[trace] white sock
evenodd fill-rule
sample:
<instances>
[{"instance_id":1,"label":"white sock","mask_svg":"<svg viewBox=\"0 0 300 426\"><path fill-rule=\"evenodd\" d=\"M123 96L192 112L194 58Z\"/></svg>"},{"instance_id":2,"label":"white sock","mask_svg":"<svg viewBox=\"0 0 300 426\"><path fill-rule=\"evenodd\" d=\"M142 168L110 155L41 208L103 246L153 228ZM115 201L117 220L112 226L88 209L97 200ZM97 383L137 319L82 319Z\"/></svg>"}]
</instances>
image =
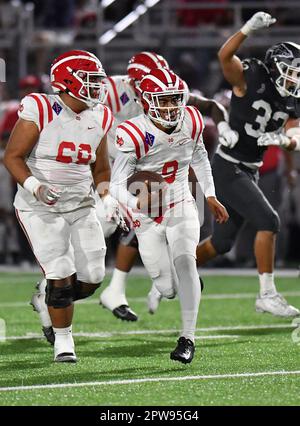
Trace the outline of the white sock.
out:
<instances>
[{"instance_id":1,"label":"white sock","mask_svg":"<svg viewBox=\"0 0 300 426\"><path fill-rule=\"evenodd\" d=\"M68 326L70 327L60 328L53 327L53 330L56 336L69 336L71 334L72 336L72 325Z\"/></svg>"},{"instance_id":2,"label":"white sock","mask_svg":"<svg viewBox=\"0 0 300 426\"><path fill-rule=\"evenodd\" d=\"M272 296L276 294L277 292L274 281L274 274L272 273L261 273L263 274L259 274L260 288L260 295L261 297Z\"/></svg>"},{"instance_id":3,"label":"white sock","mask_svg":"<svg viewBox=\"0 0 300 426\"><path fill-rule=\"evenodd\" d=\"M182 326L182 336L189 339L194 342L195 329L196 327L198 312L201 296L200 284L195 259L192 255L182 255L175 259L174 265L175 267L178 279L178 294L181 308Z\"/></svg>"},{"instance_id":4,"label":"white sock","mask_svg":"<svg viewBox=\"0 0 300 426\"><path fill-rule=\"evenodd\" d=\"M115 268L113 272L113 275L111 280L109 286L110 287L115 291L122 294L125 294L125 290L128 272L125 272Z\"/></svg>"},{"instance_id":5,"label":"white sock","mask_svg":"<svg viewBox=\"0 0 300 426\"><path fill-rule=\"evenodd\" d=\"M53 329L55 336L55 348L56 348L60 350L60 352L65 352L74 351L74 343L72 335L72 325L68 326L70 327L62 328L57 328L53 327Z\"/></svg>"}]
</instances>

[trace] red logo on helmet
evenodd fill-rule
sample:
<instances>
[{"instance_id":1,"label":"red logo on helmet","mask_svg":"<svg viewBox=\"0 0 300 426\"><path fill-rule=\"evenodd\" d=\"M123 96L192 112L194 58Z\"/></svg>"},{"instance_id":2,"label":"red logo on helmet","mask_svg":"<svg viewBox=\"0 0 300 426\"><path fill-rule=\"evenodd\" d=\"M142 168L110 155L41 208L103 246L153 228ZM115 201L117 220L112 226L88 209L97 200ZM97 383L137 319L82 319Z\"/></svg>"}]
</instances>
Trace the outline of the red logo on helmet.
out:
<instances>
[{"instance_id":1,"label":"red logo on helmet","mask_svg":"<svg viewBox=\"0 0 300 426\"><path fill-rule=\"evenodd\" d=\"M65 92L77 99L86 102L90 106L97 103L104 102L106 94L105 86L103 85L101 81L106 75L101 63L95 55L89 52L80 50L72 50L61 55L55 59L51 66L51 82L54 92Z\"/></svg>"}]
</instances>

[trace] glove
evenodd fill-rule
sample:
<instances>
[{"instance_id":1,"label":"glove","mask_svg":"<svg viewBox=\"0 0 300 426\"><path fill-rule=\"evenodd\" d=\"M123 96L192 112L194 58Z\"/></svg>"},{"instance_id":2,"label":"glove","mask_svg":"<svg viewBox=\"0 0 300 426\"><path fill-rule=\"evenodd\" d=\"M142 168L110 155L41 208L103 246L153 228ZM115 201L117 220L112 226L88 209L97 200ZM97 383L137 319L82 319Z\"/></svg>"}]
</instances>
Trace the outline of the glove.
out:
<instances>
[{"instance_id":1,"label":"glove","mask_svg":"<svg viewBox=\"0 0 300 426\"><path fill-rule=\"evenodd\" d=\"M36 198L36 199L44 204L52 206L52 205L56 204L60 197L61 197L62 191L60 190L55 189L55 188L45 184L41 184L35 189L34 194Z\"/></svg>"},{"instance_id":2,"label":"glove","mask_svg":"<svg viewBox=\"0 0 300 426\"><path fill-rule=\"evenodd\" d=\"M286 148L290 145L291 139L288 137L282 134L278 134L273 132L268 132L263 134L258 138L257 143L258 146L272 146L270 145L276 146L280 146L284 148Z\"/></svg>"},{"instance_id":3,"label":"glove","mask_svg":"<svg viewBox=\"0 0 300 426\"><path fill-rule=\"evenodd\" d=\"M268 27L276 22L276 18L271 18L273 17L269 14L261 11L254 14L245 24L240 30L243 34L248 36L251 32L267 27Z\"/></svg>"},{"instance_id":4,"label":"glove","mask_svg":"<svg viewBox=\"0 0 300 426\"><path fill-rule=\"evenodd\" d=\"M219 134L219 142L224 146L230 148L230 149L234 147L238 141L239 137L238 133L230 128L229 124L226 121L222 121L218 123L217 127Z\"/></svg>"},{"instance_id":5,"label":"glove","mask_svg":"<svg viewBox=\"0 0 300 426\"><path fill-rule=\"evenodd\" d=\"M105 214L106 221L110 222L113 221L123 230L129 233L129 229L123 216L120 211L118 201L109 194L108 194L102 198Z\"/></svg>"}]
</instances>

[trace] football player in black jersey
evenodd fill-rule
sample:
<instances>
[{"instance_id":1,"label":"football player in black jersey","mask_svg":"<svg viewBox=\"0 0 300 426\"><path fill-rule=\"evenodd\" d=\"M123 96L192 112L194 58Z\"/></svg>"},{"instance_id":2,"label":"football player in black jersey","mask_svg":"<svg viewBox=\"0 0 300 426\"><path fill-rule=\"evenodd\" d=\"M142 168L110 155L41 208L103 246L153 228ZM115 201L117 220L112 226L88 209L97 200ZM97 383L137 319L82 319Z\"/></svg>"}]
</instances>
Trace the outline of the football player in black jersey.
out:
<instances>
[{"instance_id":1,"label":"football player in black jersey","mask_svg":"<svg viewBox=\"0 0 300 426\"><path fill-rule=\"evenodd\" d=\"M285 317L292 317L300 315L300 311L289 304L276 290L273 272L276 235L279 229L279 217L257 185L258 169L262 163L263 154L266 147L258 145L258 140L266 133L280 132L288 118L297 115L297 99L300 80L296 71L287 69L291 59L286 57L287 53L282 49L282 56L274 55L268 51L264 62L253 58L242 61L235 55L238 49L250 33L256 30L268 27L277 20L265 12L257 12L241 29L226 41L219 51L218 55L225 78L232 86L232 96L230 105L229 122L231 128L239 133L238 143L229 144L221 137L212 167L218 200L228 209L229 219L226 224L215 223L213 235L197 247L197 258L199 266L219 254L229 252L235 241L238 232L245 220L249 221L257 231L254 247L260 285L260 292L257 298L255 307L258 312L268 312L274 315ZM300 58L299 46L292 43L282 43L289 51L294 59ZM278 77L274 78L273 69L278 71ZM288 79L288 73L292 74Z\"/></svg>"}]
</instances>

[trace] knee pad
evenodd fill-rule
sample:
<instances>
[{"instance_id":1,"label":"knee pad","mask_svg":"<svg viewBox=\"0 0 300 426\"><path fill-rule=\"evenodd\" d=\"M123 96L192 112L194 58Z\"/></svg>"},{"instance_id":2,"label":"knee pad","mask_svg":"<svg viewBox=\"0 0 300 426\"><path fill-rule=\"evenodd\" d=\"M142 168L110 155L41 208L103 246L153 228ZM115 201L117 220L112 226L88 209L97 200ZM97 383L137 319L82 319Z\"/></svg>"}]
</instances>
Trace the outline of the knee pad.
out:
<instances>
[{"instance_id":1,"label":"knee pad","mask_svg":"<svg viewBox=\"0 0 300 426\"><path fill-rule=\"evenodd\" d=\"M158 291L160 292L163 297L170 299L174 298L176 294L175 284L171 275L161 275L153 279L153 283Z\"/></svg>"},{"instance_id":2,"label":"knee pad","mask_svg":"<svg viewBox=\"0 0 300 426\"><path fill-rule=\"evenodd\" d=\"M174 260L181 256L184 256L188 255L192 256L196 259L196 250L198 242L198 241L192 239L185 238L183 239L174 241L174 242L171 249L172 251L172 256Z\"/></svg>"},{"instance_id":3,"label":"knee pad","mask_svg":"<svg viewBox=\"0 0 300 426\"><path fill-rule=\"evenodd\" d=\"M105 267L104 258L97 258L92 261L87 265L78 268L77 275L77 279L85 283L93 284L97 285L103 281L105 276Z\"/></svg>"},{"instance_id":4,"label":"knee pad","mask_svg":"<svg viewBox=\"0 0 300 426\"><path fill-rule=\"evenodd\" d=\"M235 241L234 239L226 238L214 238L214 235L211 240L211 244L212 244L216 251L219 255L224 254L230 251Z\"/></svg>"},{"instance_id":5,"label":"knee pad","mask_svg":"<svg viewBox=\"0 0 300 426\"><path fill-rule=\"evenodd\" d=\"M69 255L64 255L56 258L52 261L48 262L46 268L46 277L48 280L61 279L65 278L65 277L73 275L76 272L73 260L72 259Z\"/></svg>"},{"instance_id":6,"label":"knee pad","mask_svg":"<svg viewBox=\"0 0 300 426\"><path fill-rule=\"evenodd\" d=\"M49 306L50 306L54 308L65 308L69 306L73 303L73 287L71 284L67 284L63 286L60 287L54 286L52 280L47 280L46 294L45 301L48 307Z\"/></svg>"},{"instance_id":7,"label":"knee pad","mask_svg":"<svg viewBox=\"0 0 300 426\"><path fill-rule=\"evenodd\" d=\"M83 283L80 281L76 280L74 284L73 285L73 299L74 301L87 298L88 297L94 294L95 291L100 287L101 283L97 284L91 284Z\"/></svg>"}]
</instances>

